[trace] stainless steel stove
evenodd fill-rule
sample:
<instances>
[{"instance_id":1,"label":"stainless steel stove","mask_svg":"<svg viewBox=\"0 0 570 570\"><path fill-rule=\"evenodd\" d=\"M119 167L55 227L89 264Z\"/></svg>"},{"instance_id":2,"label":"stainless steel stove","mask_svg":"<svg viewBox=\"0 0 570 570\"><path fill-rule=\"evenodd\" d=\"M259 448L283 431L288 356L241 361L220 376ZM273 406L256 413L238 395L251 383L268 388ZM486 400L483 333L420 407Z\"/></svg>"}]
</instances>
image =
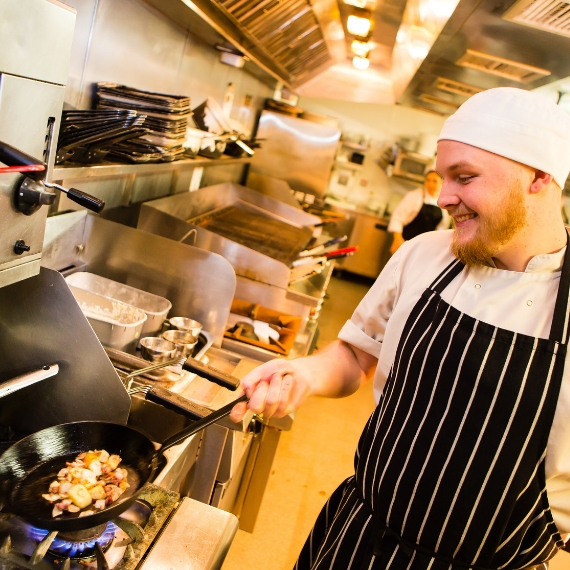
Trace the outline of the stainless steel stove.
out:
<instances>
[{"instance_id":1,"label":"stainless steel stove","mask_svg":"<svg viewBox=\"0 0 570 570\"><path fill-rule=\"evenodd\" d=\"M183 570L219 569L238 527L237 519L233 515L154 485L147 485L135 503L118 518L94 528L72 533L51 532L33 527L17 517L0 513L0 570L83 570L87 568L101 570Z\"/></svg>"}]
</instances>

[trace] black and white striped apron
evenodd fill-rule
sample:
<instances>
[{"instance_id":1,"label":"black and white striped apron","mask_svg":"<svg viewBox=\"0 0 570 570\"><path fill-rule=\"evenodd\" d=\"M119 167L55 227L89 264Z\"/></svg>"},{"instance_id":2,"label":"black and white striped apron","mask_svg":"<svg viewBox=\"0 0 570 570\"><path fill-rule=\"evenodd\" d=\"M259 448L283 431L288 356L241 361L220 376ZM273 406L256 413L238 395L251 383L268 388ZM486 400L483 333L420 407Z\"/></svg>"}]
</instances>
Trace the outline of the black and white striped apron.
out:
<instances>
[{"instance_id":1,"label":"black and white striped apron","mask_svg":"<svg viewBox=\"0 0 570 570\"><path fill-rule=\"evenodd\" d=\"M440 294L463 269L461 262L453 261L424 292L406 321L382 398L362 433L355 457L355 474L338 488L322 510L297 562L296 570L344 570L379 569L402 570L519 569L535 567L551 558L564 544L551 515L546 491L545 462L547 444L562 380L568 337L568 298L570 287L570 251L567 247L549 339L536 338L502 329L472 318L443 301Z\"/></svg>"}]
</instances>

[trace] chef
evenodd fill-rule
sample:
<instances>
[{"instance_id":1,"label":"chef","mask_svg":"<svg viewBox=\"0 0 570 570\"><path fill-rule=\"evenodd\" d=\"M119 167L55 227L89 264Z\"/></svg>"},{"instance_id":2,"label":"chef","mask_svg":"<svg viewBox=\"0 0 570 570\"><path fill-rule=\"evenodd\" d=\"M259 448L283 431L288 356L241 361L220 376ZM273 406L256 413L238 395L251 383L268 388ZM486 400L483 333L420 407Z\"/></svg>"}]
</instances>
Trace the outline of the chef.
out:
<instances>
[{"instance_id":1,"label":"chef","mask_svg":"<svg viewBox=\"0 0 570 570\"><path fill-rule=\"evenodd\" d=\"M445 122L438 141L437 170L444 179L438 203L454 217L455 230L425 233L406 243L394 255L333 344L315 355L295 360L274 360L262 365L242 380L251 410L280 417L298 407L308 395L341 396L354 392L368 377L374 376L377 406L364 429L355 455L355 474L340 485L323 508L297 562L296 569L484 570L541 568L563 546L570 529L570 367L566 362L569 331L570 249L560 213L561 189L570 171L570 115L538 94L511 88L497 88L474 95ZM232 410L234 420L244 415L245 403Z\"/></svg>"},{"instance_id":2,"label":"chef","mask_svg":"<svg viewBox=\"0 0 570 570\"><path fill-rule=\"evenodd\" d=\"M450 225L450 217L446 210L442 210L437 204L441 186L441 177L435 170L431 170L426 173L423 187L408 192L398 204L391 215L388 230L394 237L389 251L394 254L405 241L429 231L449 229Z\"/></svg>"}]
</instances>

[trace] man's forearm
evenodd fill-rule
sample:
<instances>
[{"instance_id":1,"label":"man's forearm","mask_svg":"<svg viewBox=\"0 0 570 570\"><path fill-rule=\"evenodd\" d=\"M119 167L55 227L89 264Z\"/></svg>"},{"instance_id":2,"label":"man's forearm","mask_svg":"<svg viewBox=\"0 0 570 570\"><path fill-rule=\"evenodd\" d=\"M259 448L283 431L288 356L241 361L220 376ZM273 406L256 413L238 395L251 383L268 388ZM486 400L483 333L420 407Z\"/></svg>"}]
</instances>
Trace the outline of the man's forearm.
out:
<instances>
[{"instance_id":1,"label":"man's forearm","mask_svg":"<svg viewBox=\"0 0 570 570\"><path fill-rule=\"evenodd\" d=\"M342 341L335 341L325 349L305 359L300 359L299 364L303 364L311 377L311 394L328 397L343 397L354 393L368 377L372 375L376 367L377 359Z\"/></svg>"}]
</instances>

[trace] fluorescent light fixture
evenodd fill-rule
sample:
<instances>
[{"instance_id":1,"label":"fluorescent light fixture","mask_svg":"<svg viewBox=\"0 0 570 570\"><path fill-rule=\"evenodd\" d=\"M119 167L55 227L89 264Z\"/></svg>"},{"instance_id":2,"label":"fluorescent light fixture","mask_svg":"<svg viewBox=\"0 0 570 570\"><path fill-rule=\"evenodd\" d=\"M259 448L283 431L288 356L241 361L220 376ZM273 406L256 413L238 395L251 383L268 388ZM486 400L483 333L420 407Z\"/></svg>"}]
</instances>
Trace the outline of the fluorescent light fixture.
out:
<instances>
[{"instance_id":1,"label":"fluorescent light fixture","mask_svg":"<svg viewBox=\"0 0 570 570\"><path fill-rule=\"evenodd\" d=\"M371 27L371 21L369 18L350 15L347 21L347 28L349 33L358 36L365 37L369 34Z\"/></svg>"},{"instance_id":2,"label":"fluorescent light fixture","mask_svg":"<svg viewBox=\"0 0 570 570\"><path fill-rule=\"evenodd\" d=\"M370 62L368 58L364 57L355 56L353 59L353 65L356 69L363 70L367 69L369 66Z\"/></svg>"},{"instance_id":3,"label":"fluorescent light fixture","mask_svg":"<svg viewBox=\"0 0 570 570\"><path fill-rule=\"evenodd\" d=\"M370 46L368 42L358 41L360 40L354 40L351 44L351 50L355 55L363 58L367 57L370 50Z\"/></svg>"},{"instance_id":4,"label":"fluorescent light fixture","mask_svg":"<svg viewBox=\"0 0 570 570\"><path fill-rule=\"evenodd\" d=\"M366 8L367 2L367 0L344 0L344 3L348 5L354 6L358 8Z\"/></svg>"}]
</instances>

